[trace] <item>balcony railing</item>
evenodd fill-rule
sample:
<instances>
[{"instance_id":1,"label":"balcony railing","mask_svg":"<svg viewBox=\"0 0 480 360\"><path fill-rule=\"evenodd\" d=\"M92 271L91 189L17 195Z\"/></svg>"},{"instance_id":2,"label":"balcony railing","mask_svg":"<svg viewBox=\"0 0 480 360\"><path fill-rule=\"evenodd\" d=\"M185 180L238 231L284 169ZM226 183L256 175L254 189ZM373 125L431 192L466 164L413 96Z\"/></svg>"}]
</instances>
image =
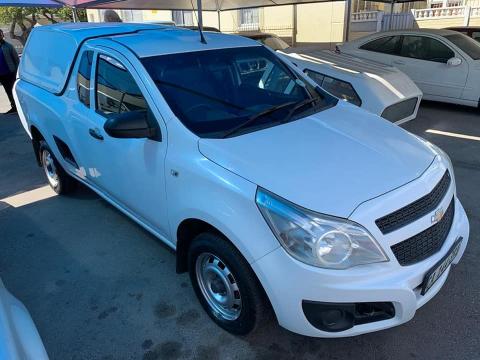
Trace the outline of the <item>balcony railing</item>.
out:
<instances>
[{"instance_id":1,"label":"balcony railing","mask_svg":"<svg viewBox=\"0 0 480 360\"><path fill-rule=\"evenodd\" d=\"M368 11L364 12L360 12L352 13L351 21L353 22L368 21L377 21L378 18L381 12L377 11Z\"/></svg>"},{"instance_id":2,"label":"balcony railing","mask_svg":"<svg viewBox=\"0 0 480 360\"><path fill-rule=\"evenodd\" d=\"M462 17L466 19L467 23L469 18L474 17L480 17L480 6L476 6L472 7L468 6L457 6L455 7L432 8L428 9L418 9L412 10L415 19L418 20L426 19L449 18Z\"/></svg>"},{"instance_id":3,"label":"balcony railing","mask_svg":"<svg viewBox=\"0 0 480 360\"><path fill-rule=\"evenodd\" d=\"M417 9L413 10L413 14L415 19L435 18L458 17L463 17L466 13L467 7L463 6L457 6L455 7L436 8L424 9Z\"/></svg>"}]
</instances>

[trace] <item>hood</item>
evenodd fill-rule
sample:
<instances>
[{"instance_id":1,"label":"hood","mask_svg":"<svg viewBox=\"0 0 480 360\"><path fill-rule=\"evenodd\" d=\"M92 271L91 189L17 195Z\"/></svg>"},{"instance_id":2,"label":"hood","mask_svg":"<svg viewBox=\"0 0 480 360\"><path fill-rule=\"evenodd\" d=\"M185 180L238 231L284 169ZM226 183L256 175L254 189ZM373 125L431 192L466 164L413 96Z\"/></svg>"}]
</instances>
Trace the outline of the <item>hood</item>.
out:
<instances>
[{"instance_id":1,"label":"hood","mask_svg":"<svg viewBox=\"0 0 480 360\"><path fill-rule=\"evenodd\" d=\"M362 78L362 82L367 81L378 82L381 86L383 91L393 95L394 101L398 99L403 99L422 93L411 79L397 68L376 62L356 57L348 54L340 53L324 50L312 50L300 53L291 53L286 55L279 52L280 56L288 56L290 61L297 63L301 61L301 66L328 75L350 82L352 78Z\"/></svg>"},{"instance_id":2,"label":"hood","mask_svg":"<svg viewBox=\"0 0 480 360\"><path fill-rule=\"evenodd\" d=\"M435 153L414 136L399 127L354 106L340 101L337 106L296 121L227 139L199 139L199 150L205 157L236 174L294 203L311 210L340 217L348 217L359 204L397 188L419 177L429 166L435 158Z\"/></svg>"}]
</instances>

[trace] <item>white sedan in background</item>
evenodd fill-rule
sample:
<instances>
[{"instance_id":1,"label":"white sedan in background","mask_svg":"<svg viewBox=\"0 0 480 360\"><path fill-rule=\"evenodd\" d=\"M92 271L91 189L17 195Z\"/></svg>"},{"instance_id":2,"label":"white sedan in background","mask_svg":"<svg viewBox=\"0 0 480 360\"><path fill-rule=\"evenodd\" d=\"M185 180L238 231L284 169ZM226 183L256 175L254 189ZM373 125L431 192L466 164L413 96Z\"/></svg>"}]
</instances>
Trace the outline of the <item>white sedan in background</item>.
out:
<instances>
[{"instance_id":1,"label":"white sedan in background","mask_svg":"<svg viewBox=\"0 0 480 360\"><path fill-rule=\"evenodd\" d=\"M444 29L421 29L419 30L405 30L376 33L338 46L338 50L342 53L377 61L387 65L395 66L408 75L418 86L423 91L424 99L478 107L480 99L480 44L467 36L458 32Z\"/></svg>"},{"instance_id":2,"label":"white sedan in background","mask_svg":"<svg viewBox=\"0 0 480 360\"><path fill-rule=\"evenodd\" d=\"M299 68L324 89L337 97L367 110L397 124L404 123L415 118L422 98L422 92L410 78L396 68L342 54L338 54L327 50L302 50L302 53L286 53L277 51L278 55L283 59L291 62ZM295 49L290 49L286 51L295 51Z\"/></svg>"},{"instance_id":3,"label":"white sedan in background","mask_svg":"<svg viewBox=\"0 0 480 360\"><path fill-rule=\"evenodd\" d=\"M39 334L28 311L23 304L12 295L8 291L4 286L0 278L0 360L15 360L19 359L26 360L48 360L48 357Z\"/></svg>"},{"instance_id":4,"label":"white sedan in background","mask_svg":"<svg viewBox=\"0 0 480 360\"><path fill-rule=\"evenodd\" d=\"M297 48L291 47L279 37L273 34L254 32L240 34L255 40L276 51L281 58L297 67L311 78L321 87L340 99L347 101L397 124L403 123L416 117L422 94L420 90L410 78L396 68L365 60L324 50L318 50L311 48Z\"/></svg>"}]
</instances>

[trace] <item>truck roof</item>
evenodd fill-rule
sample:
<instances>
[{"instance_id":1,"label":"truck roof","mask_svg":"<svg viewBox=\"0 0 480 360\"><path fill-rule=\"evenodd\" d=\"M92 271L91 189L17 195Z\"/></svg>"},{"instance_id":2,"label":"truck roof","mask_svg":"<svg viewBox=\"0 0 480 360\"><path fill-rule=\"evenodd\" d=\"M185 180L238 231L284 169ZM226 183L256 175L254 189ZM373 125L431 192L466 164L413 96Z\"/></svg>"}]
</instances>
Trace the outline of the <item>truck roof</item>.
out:
<instances>
[{"instance_id":1,"label":"truck roof","mask_svg":"<svg viewBox=\"0 0 480 360\"><path fill-rule=\"evenodd\" d=\"M62 23L37 27L33 28L36 33L41 32L59 33L80 44L85 40L90 38L110 36L125 33L131 33L143 30L149 30L161 29L163 25L152 24L120 23L92 23L80 22L76 23Z\"/></svg>"},{"instance_id":2,"label":"truck roof","mask_svg":"<svg viewBox=\"0 0 480 360\"><path fill-rule=\"evenodd\" d=\"M204 36L206 40L206 44L201 42L198 31L190 30L177 27L164 27L158 31L142 31L135 33L119 35L110 37L114 41L118 42L127 47L139 57L145 57L168 54L219 49L224 48L255 46L261 46L259 43L253 40L239 36L225 34L217 32L204 32ZM161 46L152 46L152 44L158 44L161 43Z\"/></svg>"},{"instance_id":3,"label":"truck roof","mask_svg":"<svg viewBox=\"0 0 480 360\"><path fill-rule=\"evenodd\" d=\"M38 27L34 28L30 35L24 50L20 66L20 78L55 94L61 94L66 85L74 62L81 46L84 42L94 38L104 38L121 44L127 47L139 57L144 57L167 54L247 46L260 46L257 42L242 37L211 32L205 33L206 44L200 42L199 32L176 27L153 24L118 23L65 23Z\"/></svg>"}]
</instances>

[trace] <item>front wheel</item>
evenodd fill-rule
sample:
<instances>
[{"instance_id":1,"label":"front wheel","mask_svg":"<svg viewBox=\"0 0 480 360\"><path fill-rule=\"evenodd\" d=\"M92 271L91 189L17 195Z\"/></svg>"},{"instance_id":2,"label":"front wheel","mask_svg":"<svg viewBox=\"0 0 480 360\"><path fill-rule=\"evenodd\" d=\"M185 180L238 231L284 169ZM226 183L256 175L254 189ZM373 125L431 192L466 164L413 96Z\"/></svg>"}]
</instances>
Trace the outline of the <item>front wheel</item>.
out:
<instances>
[{"instance_id":1,"label":"front wheel","mask_svg":"<svg viewBox=\"0 0 480 360\"><path fill-rule=\"evenodd\" d=\"M222 328L234 334L245 335L260 325L266 324L271 317L271 312L265 295L253 271L238 250L225 239L217 234L209 233L202 233L195 238L189 250L189 271L194 290L201 304L210 317Z\"/></svg>"},{"instance_id":2,"label":"front wheel","mask_svg":"<svg viewBox=\"0 0 480 360\"><path fill-rule=\"evenodd\" d=\"M43 140L41 140L39 146L39 153L41 164L46 176L50 186L57 194L66 194L74 190L76 183L74 179L68 175L58 162L54 156L52 152L47 143Z\"/></svg>"}]
</instances>

